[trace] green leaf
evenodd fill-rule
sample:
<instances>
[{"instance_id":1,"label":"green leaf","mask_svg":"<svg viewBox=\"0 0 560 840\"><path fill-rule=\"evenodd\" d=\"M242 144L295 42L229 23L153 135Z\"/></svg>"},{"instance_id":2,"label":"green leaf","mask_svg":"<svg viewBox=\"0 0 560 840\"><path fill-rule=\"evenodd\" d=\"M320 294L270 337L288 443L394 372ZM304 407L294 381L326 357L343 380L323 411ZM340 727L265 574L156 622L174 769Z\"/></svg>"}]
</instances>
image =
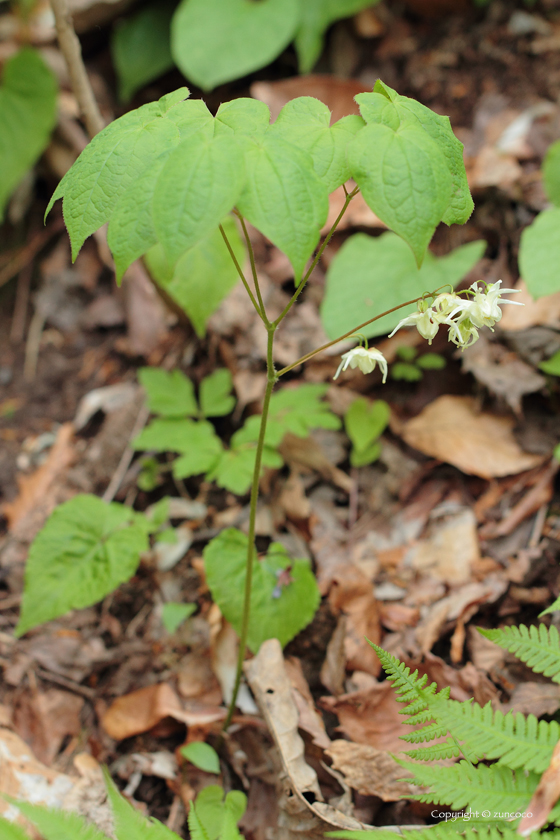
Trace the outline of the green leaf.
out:
<instances>
[{"instance_id":1,"label":"green leaf","mask_svg":"<svg viewBox=\"0 0 560 840\"><path fill-rule=\"evenodd\" d=\"M322 323L329 338L333 339L363 322L391 308L448 284L454 287L477 262L484 252L485 242L479 240L457 248L445 257L438 258L427 252L422 268L418 269L408 247L395 234L385 233L375 239L364 234L357 234L349 238L335 256L328 270L325 294L321 308ZM367 338L390 332L402 318L417 308L415 304L387 315L360 330Z\"/></svg>"},{"instance_id":2,"label":"green leaf","mask_svg":"<svg viewBox=\"0 0 560 840\"><path fill-rule=\"evenodd\" d=\"M220 105L216 114L216 121L223 124L231 129L235 135L248 136L255 140L261 139L270 124L270 110L266 104L256 99L241 97Z\"/></svg>"},{"instance_id":3,"label":"green leaf","mask_svg":"<svg viewBox=\"0 0 560 840\"><path fill-rule=\"evenodd\" d=\"M560 207L554 207L540 213L531 224L522 232L519 253L519 265L521 275L527 286L529 292L534 299L555 293L560 290L560 276L558 270L560 263Z\"/></svg>"},{"instance_id":4,"label":"green leaf","mask_svg":"<svg viewBox=\"0 0 560 840\"><path fill-rule=\"evenodd\" d=\"M224 451L219 459L207 474L206 479L210 481L215 481L217 485L238 495L244 495L248 491L252 481L255 466L256 452L256 443L245 444L241 445L236 438L237 432L232 439L232 448L228 451ZM263 451L262 462L262 467L280 468L283 464L283 458L272 448L265 446Z\"/></svg>"},{"instance_id":5,"label":"green leaf","mask_svg":"<svg viewBox=\"0 0 560 840\"><path fill-rule=\"evenodd\" d=\"M163 605L161 615L162 622L166 630L169 634L173 634L185 620L189 618L196 610L196 604L191 603L168 602Z\"/></svg>"},{"instance_id":6,"label":"green leaf","mask_svg":"<svg viewBox=\"0 0 560 840\"><path fill-rule=\"evenodd\" d=\"M27 171L33 166L49 142L50 134L56 123L57 84L55 76L37 51L30 48L24 48L5 62L0 89L0 113L2 117L0 123L0 223L3 219L4 209L11 194Z\"/></svg>"},{"instance_id":7,"label":"green leaf","mask_svg":"<svg viewBox=\"0 0 560 840\"><path fill-rule=\"evenodd\" d=\"M549 359L539 364L539 368L544 372L550 375L560 376L560 349Z\"/></svg>"},{"instance_id":8,"label":"green leaf","mask_svg":"<svg viewBox=\"0 0 560 840\"><path fill-rule=\"evenodd\" d=\"M285 432L290 432L300 437L306 438L313 428L323 428L337 430L341 425L340 419L331 411L329 405L321 400L328 390L328 385L320 384L303 384L294 388L286 387L272 395L269 408L269 422L279 424Z\"/></svg>"},{"instance_id":9,"label":"green leaf","mask_svg":"<svg viewBox=\"0 0 560 840\"><path fill-rule=\"evenodd\" d=\"M155 102L149 103L127 114L111 123L91 141L59 184L47 207L47 215L57 198L63 198L63 214L72 245L72 258L76 257L85 239L109 220L119 200L140 175L149 169L166 147L173 147L179 143L181 136L178 124L181 120L189 122L193 116L195 125L199 126L198 110L190 108L189 103L176 99L190 95L187 88L182 88Z\"/></svg>"},{"instance_id":10,"label":"green leaf","mask_svg":"<svg viewBox=\"0 0 560 840\"><path fill-rule=\"evenodd\" d=\"M396 130L384 124L371 123L359 132L348 146L348 157L351 173L360 188L366 202L376 215L405 240L414 254L417 265L421 266L429 243L450 202L452 179L443 154L437 142L433 140L419 124L407 121L400 124Z\"/></svg>"},{"instance_id":11,"label":"green leaf","mask_svg":"<svg viewBox=\"0 0 560 840\"><path fill-rule=\"evenodd\" d=\"M115 826L115 832L117 840L177 840L177 835L157 820L152 818L147 819L128 803L118 790L106 770L104 773L109 799L113 813Z\"/></svg>"},{"instance_id":12,"label":"green leaf","mask_svg":"<svg viewBox=\"0 0 560 840\"><path fill-rule=\"evenodd\" d=\"M148 546L145 518L123 505L116 503L107 504L94 495L79 495L55 509L31 545L26 567L25 582L20 618L15 633L20 636L32 627L62 615L73 609L83 608L98 602L135 573L141 554Z\"/></svg>"},{"instance_id":13,"label":"green leaf","mask_svg":"<svg viewBox=\"0 0 560 840\"><path fill-rule=\"evenodd\" d=\"M255 654L265 639L277 638L283 647L312 620L320 600L319 591L308 561L301 559L291 560L283 546L278 543L271 543L266 556L255 561L251 593L251 614L249 623L248 646ZM204 560L207 582L213 598L226 618L239 634L241 626L243 607L243 598L248 542L246 535L230 527L210 542L204 550Z\"/></svg>"},{"instance_id":14,"label":"green leaf","mask_svg":"<svg viewBox=\"0 0 560 840\"><path fill-rule=\"evenodd\" d=\"M445 357L439 354L433 353L426 353L419 357L415 362L417 366L424 370L440 370L445 368L447 363Z\"/></svg>"},{"instance_id":15,"label":"green leaf","mask_svg":"<svg viewBox=\"0 0 560 840\"><path fill-rule=\"evenodd\" d=\"M206 830L200 820L197 813L195 803L191 803L188 815L188 822L189 834L192 840L210 840L209 836Z\"/></svg>"},{"instance_id":16,"label":"green leaf","mask_svg":"<svg viewBox=\"0 0 560 840\"><path fill-rule=\"evenodd\" d=\"M218 775L220 774L220 766L219 757L215 750L207 743L200 741L196 741L188 744L180 749L182 757L183 756L198 768L206 772Z\"/></svg>"},{"instance_id":17,"label":"green leaf","mask_svg":"<svg viewBox=\"0 0 560 840\"><path fill-rule=\"evenodd\" d=\"M244 76L270 63L288 46L294 35L299 20L300 6L298 0L262 0L258 3L242 0L182 0L175 14L172 25L171 50L176 63L185 76L207 92L218 85Z\"/></svg>"},{"instance_id":18,"label":"green leaf","mask_svg":"<svg viewBox=\"0 0 560 840\"><path fill-rule=\"evenodd\" d=\"M181 256L173 268L170 267L161 245L157 244L147 253L145 258L149 270L159 286L186 312L198 336L205 337L207 320L239 280L237 272L218 227L200 242ZM229 215L221 223L239 264L243 264L245 257L245 247L241 240L234 220Z\"/></svg>"},{"instance_id":19,"label":"green leaf","mask_svg":"<svg viewBox=\"0 0 560 840\"><path fill-rule=\"evenodd\" d=\"M199 412L194 392L193 382L180 371L176 369L170 372L154 367L145 367L138 370L138 378L147 395L147 400L150 411L171 418L189 416L197 416Z\"/></svg>"},{"instance_id":20,"label":"green leaf","mask_svg":"<svg viewBox=\"0 0 560 840\"><path fill-rule=\"evenodd\" d=\"M234 826L241 818L245 812L247 805L247 797L240 791L230 791L224 799L224 790L219 785L209 785L199 792L195 801L196 812L200 822L204 829L209 840L225 840L224 825L224 817L227 815L231 817Z\"/></svg>"},{"instance_id":21,"label":"green leaf","mask_svg":"<svg viewBox=\"0 0 560 840\"><path fill-rule=\"evenodd\" d=\"M560 206L560 141L555 141L548 149L542 165L543 186L551 202L557 206Z\"/></svg>"},{"instance_id":22,"label":"green leaf","mask_svg":"<svg viewBox=\"0 0 560 840\"><path fill-rule=\"evenodd\" d=\"M66 811L50 809L40 806L17 801L17 807L25 817L35 824L46 840L97 840L108 840L107 836L77 813ZM23 839L28 840L28 835L22 832L20 835L13 833L13 840ZM2 840L12 840L11 834L4 835L3 825L0 821L0 827L2 831Z\"/></svg>"},{"instance_id":23,"label":"green leaf","mask_svg":"<svg viewBox=\"0 0 560 840\"><path fill-rule=\"evenodd\" d=\"M232 412L236 402L235 397L231 395L232 385L232 377L230 371L226 368L216 370L208 376L203 379L200 385L199 394L201 412L204 417L213 417L226 415Z\"/></svg>"},{"instance_id":24,"label":"green leaf","mask_svg":"<svg viewBox=\"0 0 560 840\"><path fill-rule=\"evenodd\" d=\"M377 459L380 453L380 446L375 443L386 427L390 418L390 409L387 403L382 400L378 400L373 403L364 398L357 398L351 405L345 415L344 420L346 432L353 445L350 461L352 466L357 467L363 466Z\"/></svg>"},{"instance_id":25,"label":"green leaf","mask_svg":"<svg viewBox=\"0 0 560 840\"><path fill-rule=\"evenodd\" d=\"M313 160L315 172L325 185L329 194L350 178L350 170L346 157L346 149L349 142L364 125L364 121L357 115L346 116L330 127L330 112L325 104L314 98L306 96L293 99L284 106L271 129L271 134L297 146L310 154Z\"/></svg>"},{"instance_id":26,"label":"green leaf","mask_svg":"<svg viewBox=\"0 0 560 840\"><path fill-rule=\"evenodd\" d=\"M131 16L116 22L111 39L111 50L118 80L119 97L122 102L128 102L135 92L172 68L173 64L169 43L171 18L174 10L174 3L158 1L158 4L145 7Z\"/></svg>"},{"instance_id":27,"label":"green leaf","mask_svg":"<svg viewBox=\"0 0 560 840\"><path fill-rule=\"evenodd\" d=\"M245 181L245 167L243 150L232 134L219 134L210 138L199 132L182 141L171 153L164 164L156 185L153 200L153 211L156 233L170 262L174 263L189 249L196 245L213 231L234 206L242 191Z\"/></svg>"},{"instance_id":28,"label":"green leaf","mask_svg":"<svg viewBox=\"0 0 560 840\"><path fill-rule=\"evenodd\" d=\"M305 0L302 4L302 13L300 25L297 32L295 42L299 65L299 73L304 74L309 73L313 68L321 54L324 40L324 34L328 27L337 20L353 15L362 9L376 4L380 0L337 0Z\"/></svg>"},{"instance_id":29,"label":"green leaf","mask_svg":"<svg viewBox=\"0 0 560 840\"><path fill-rule=\"evenodd\" d=\"M421 370L417 365L403 362L396 362L391 368L391 375L394 380L402 380L412 382L420 381L423 375Z\"/></svg>"},{"instance_id":30,"label":"green leaf","mask_svg":"<svg viewBox=\"0 0 560 840\"><path fill-rule=\"evenodd\" d=\"M29 835L19 826L7 820L0 816L0 835L3 840L30 840ZM106 838L102 839L106 840Z\"/></svg>"},{"instance_id":31,"label":"green leaf","mask_svg":"<svg viewBox=\"0 0 560 840\"><path fill-rule=\"evenodd\" d=\"M183 420L166 418L153 420L133 442L133 449L138 450L151 450L159 452L177 452L182 454L173 464L173 473L176 478L184 478L211 470L222 453L222 445L211 424L204 421L196 422L187 419Z\"/></svg>"},{"instance_id":32,"label":"green leaf","mask_svg":"<svg viewBox=\"0 0 560 840\"><path fill-rule=\"evenodd\" d=\"M300 280L306 263L319 240L320 231L326 220L328 212L328 196L327 189L315 173L312 158L304 151L278 137L269 129L260 142L251 142L246 158L248 176L246 186L237 203L239 211L280 249L287 255L293 265L296 282Z\"/></svg>"}]
</instances>

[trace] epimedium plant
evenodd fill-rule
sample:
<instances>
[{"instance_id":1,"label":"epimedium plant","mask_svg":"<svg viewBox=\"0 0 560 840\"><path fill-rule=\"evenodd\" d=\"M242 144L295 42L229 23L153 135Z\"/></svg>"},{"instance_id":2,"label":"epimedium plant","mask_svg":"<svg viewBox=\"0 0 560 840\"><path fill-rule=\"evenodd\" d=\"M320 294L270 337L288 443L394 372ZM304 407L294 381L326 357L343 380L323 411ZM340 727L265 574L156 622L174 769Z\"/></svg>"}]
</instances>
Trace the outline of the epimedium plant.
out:
<instances>
[{"instance_id":1,"label":"epimedium plant","mask_svg":"<svg viewBox=\"0 0 560 840\"><path fill-rule=\"evenodd\" d=\"M214 117L202 101L190 100L184 87L121 117L95 137L57 187L46 212L61 197L74 259L87 236L108 223L108 241L115 260L118 283L131 263L157 246L171 270L207 237L219 235L267 335L267 378L260 417L250 418L240 432L251 456L250 509L248 535L230 528L211 541L205 551L206 573L217 602L238 632L240 641L235 685L226 726L233 715L247 643L254 651L265 637L277 636L284 642L311 620L320 596L307 561L292 560L282 547L273 543L264 559L256 565L256 518L261 470L291 421L301 423L301 397L288 389L272 394L279 379L317 353L363 330L388 313L380 312L278 371L274 364L275 333L297 301L353 197L360 191L371 209L406 242L420 267L437 224L465 223L473 208L463 164L462 146L452 132L449 120L377 81L373 91L356 96L361 116L348 116L331 125L327 106L307 96L290 101L272 125L268 108L259 101L241 98L221 105ZM138 529L138 544L146 545L150 528L134 512L113 503L95 517L80 519L78 496L70 517L67 505L54 513L32 547L27 571L19 635L34 624L28 592L39 591L33 576L51 576L51 585L65 573L56 558L62 534L65 546L94 541L102 555L105 583L130 576L132 564L116 573L119 560L112 547L129 527ZM499 282L483 291L474 284L464 298L449 292L419 292L412 300L395 302L394 310L417 303L417 310L400 323L413 325L430 341L442 324L449 327L451 340L462 347L476 339L479 326L492 325L501 315ZM293 268L296 289L286 306L274 320L268 317L246 223L253 225L288 256ZM177 398L186 417L164 416L170 405L152 401L161 421L190 423L188 434L213 436L203 417L224 411L229 398L222 386L217 404L208 409L203 382L197 403L186 378L177 377ZM357 435L351 420L355 463L376 458L375 443L385 418L369 417L369 434ZM387 365L379 350L364 346L345 352L340 366L370 371ZM352 178L357 186L346 190L345 204L317 251L321 230L327 218L329 194ZM229 214L235 217L249 255L250 275L246 277L227 229ZM43 569L33 560L42 539ZM100 598L98 589L89 593L89 604ZM158 390L152 372L152 400ZM215 465L205 464L200 471L215 470ZM252 601L260 620L252 619ZM298 626L286 619L297 614Z\"/></svg>"}]
</instances>

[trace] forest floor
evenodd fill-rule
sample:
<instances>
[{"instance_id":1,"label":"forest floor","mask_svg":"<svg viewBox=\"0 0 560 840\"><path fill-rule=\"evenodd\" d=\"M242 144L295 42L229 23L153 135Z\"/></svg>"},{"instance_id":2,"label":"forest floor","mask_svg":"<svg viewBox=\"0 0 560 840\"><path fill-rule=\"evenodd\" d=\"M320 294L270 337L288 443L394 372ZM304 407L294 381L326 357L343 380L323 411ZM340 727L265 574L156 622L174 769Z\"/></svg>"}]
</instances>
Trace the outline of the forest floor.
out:
<instances>
[{"instance_id":1,"label":"forest floor","mask_svg":"<svg viewBox=\"0 0 560 840\"><path fill-rule=\"evenodd\" d=\"M32 752L36 774L87 786L92 802L97 795L88 756L109 767L118 784L146 811L186 837L185 807L198 790L217 779L181 759L178 750L188 740L218 742L235 655L235 635L210 600L201 552L221 527L247 527L249 501L196 479L166 481L149 493L138 489L139 459L127 459L128 444L147 418L136 372L144 365L180 368L197 383L218 366L230 369L238 402L234 423L258 410L265 379L265 338L243 290L236 288L211 318L206 338L198 339L184 316L166 308L140 265L118 290L103 239L90 238L73 265L59 205L51 214L44 235L41 214L63 168L79 150L82 133L69 108L63 142L60 128L38 170L38 181L0 231L0 277L16 251L24 254L22 269L0 287L0 567L0 735L20 757ZM560 442L559 380L542 374L537 366L560 348L560 293L535 302L522 292L525 308L510 307L499 326L462 354L438 338L431 349L447 358L444 370L428 370L416 383L350 371L332 383L340 355L321 354L291 376L290 382L329 383L327 400L340 416L358 395L387 400L393 412L377 463L351 469L345 432L320 430L302 447L294 438L284 443L285 468L264 475L258 521L258 549L279 538L295 556L311 558L323 599L314 620L284 649L285 664L270 660L295 697L307 760L317 773L323 797L338 815L351 815L367 826L429 823L432 807L408 801L398 768L381 763L380 753L402 753L405 725L366 636L450 690L453 697L551 717L560 710L560 687L536 676L476 632L475 626L530 623L560 594L560 514L553 449ZM539 171L546 148L560 136L560 6L550 3L527 8L494 0L487 9L422 17L387 3L333 27L316 76L295 78L292 52L248 81L220 88L207 98L208 105L251 93L267 102L274 114L293 95L321 97L337 117L356 112L353 96L379 79L449 118L463 144L476 210L466 226L438 229L431 248L438 256L477 238L488 242L485 255L461 286L481 278L510 288L519 282L517 256L521 231L546 204ZM165 495L172 498L172 525L183 528L184 551L174 562L152 551L134 577L102 602L31 631L19 641L14 638L28 547L54 507L79 492L109 497L143 510ZM291 810L278 787L281 762L258 708L247 693L221 750L223 786L246 790L250 804L241 826L248 840L266 840L281 818L295 834L310 822L321 837L312 803ZM276 361L284 366L326 340L319 314L326 269L351 233L382 234L378 221L358 199L325 253L299 303L278 334ZM119 116L105 25L83 34L85 58L105 115ZM251 233L263 290L272 307L287 302L293 283L288 262L256 230ZM197 612L172 635L160 623L161 604L168 600L197 603ZM172 72L136 96L134 108L184 83ZM420 346L415 336L404 332L375 343L393 364L400 346ZM218 429L228 439L235 427L224 422Z\"/></svg>"}]
</instances>

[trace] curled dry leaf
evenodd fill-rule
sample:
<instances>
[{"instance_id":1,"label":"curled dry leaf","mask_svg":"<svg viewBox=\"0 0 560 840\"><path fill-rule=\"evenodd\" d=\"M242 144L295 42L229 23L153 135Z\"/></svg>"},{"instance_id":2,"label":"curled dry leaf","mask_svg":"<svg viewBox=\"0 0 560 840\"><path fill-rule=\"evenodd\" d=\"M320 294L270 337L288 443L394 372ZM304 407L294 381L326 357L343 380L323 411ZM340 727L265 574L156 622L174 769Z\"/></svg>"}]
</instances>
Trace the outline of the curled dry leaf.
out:
<instances>
[{"instance_id":1,"label":"curled dry leaf","mask_svg":"<svg viewBox=\"0 0 560 840\"><path fill-rule=\"evenodd\" d=\"M542 828L545 824L552 809L560 797L560 740L555 746L549 766L543 774L537 787L525 811L526 816L522 818L518 826L517 831L520 835L525 837Z\"/></svg>"},{"instance_id":2,"label":"curled dry leaf","mask_svg":"<svg viewBox=\"0 0 560 840\"><path fill-rule=\"evenodd\" d=\"M290 791L286 804L288 814L280 816L279 825L283 816L293 818L296 814L307 824L305 837L319 838L322 832L335 828L357 830L369 827L324 802L315 771L305 762L303 741L298 733L298 711L293 698L292 687L286 671L280 645L276 639L269 639L262 644L258 655L245 664L245 671L252 690L274 740L282 761L284 777L288 780Z\"/></svg>"},{"instance_id":3,"label":"curled dry leaf","mask_svg":"<svg viewBox=\"0 0 560 840\"><path fill-rule=\"evenodd\" d=\"M332 758L333 768L343 774L348 785L363 795L380 797L385 802L397 801L408 796L415 791L411 785L403 780L403 770L388 752L382 751L368 745L358 744L343 740L334 740L326 751L328 755Z\"/></svg>"},{"instance_id":4,"label":"curled dry leaf","mask_svg":"<svg viewBox=\"0 0 560 840\"><path fill-rule=\"evenodd\" d=\"M513 418L478 412L476 399L469 397L446 395L433 401L416 417L403 424L402 429L395 429L409 445L429 456L454 465L463 472L487 479L520 473L542 463L543 457L523 452L515 440L512 429L514 424Z\"/></svg>"}]
</instances>

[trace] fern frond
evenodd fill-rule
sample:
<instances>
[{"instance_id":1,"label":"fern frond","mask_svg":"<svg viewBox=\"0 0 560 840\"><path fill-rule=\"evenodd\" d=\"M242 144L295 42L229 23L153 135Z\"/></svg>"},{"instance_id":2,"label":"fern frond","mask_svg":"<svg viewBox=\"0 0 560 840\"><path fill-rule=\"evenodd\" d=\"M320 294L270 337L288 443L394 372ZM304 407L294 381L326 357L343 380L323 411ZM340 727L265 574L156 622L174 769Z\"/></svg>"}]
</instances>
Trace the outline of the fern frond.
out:
<instances>
[{"instance_id":1,"label":"fern frond","mask_svg":"<svg viewBox=\"0 0 560 840\"><path fill-rule=\"evenodd\" d=\"M419 678L418 669L412 673L410 668L393 656L378 646L370 642L380 660L387 675L387 679L392 682L399 701L408 704L402 713L411 716L415 716L428 709L434 697L442 700L449 697L450 688L446 687L438 693L438 685L434 682L427 686L427 674Z\"/></svg>"},{"instance_id":2,"label":"fern frond","mask_svg":"<svg viewBox=\"0 0 560 840\"><path fill-rule=\"evenodd\" d=\"M447 805L456 810L465 808L486 813L490 811L493 815L513 814L524 811L539 781L539 776L533 772L528 774L498 765L487 766L483 764L474 766L466 761L462 761L450 767L435 765L419 765L399 760L400 765L414 775L412 783L431 788L433 792L418 794L412 797L421 801Z\"/></svg>"},{"instance_id":3,"label":"fern frond","mask_svg":"<svg viewBox=\"0 0 560 840\"><path fill-rule=\"evenodd\" d=\"M459 757L461 755L461 751L457 745L448 738L444 742L416 749L406 751L406 755L415 760L426 761L434 761L443 759Z\"/></svg>"},{"instance_id":4,"label":"fern frond","mask_svg":"<svg viewBox=\"0 0 560 840\"><path fill-rule=\"evenodd\" d=\"M440 823L436 825L417 829L401 829L400 835L396 835L393 831L378 829L371 831L339 831L326 833L326 837L335 838L343 838L347 840L395 840L400 837L404 840L457 840L461 838L465 840L520 840L511 824L507 824L502 821L468 819L460 818ZM547 833L546 840L560 840Z\"/></svg>"},{"instance_id":5,"label":"fern frond","mask_svg":"<svg viewBox=\"0 0 560 840\"><path fill-rule=\"evenodd\" d=\"M408 733L400 738L409 743L424 743L444 736L449 732L447 725L443 725L437 722L434 722L422 728L409 733ZM408 719L405 723L410 724L412 720Z\"/></svg>"},{"instance_id":6,"label":"fern frond","mask_svg":"<svg viewBox=\"0 0 560 840\"><path fill-rule=\"evenodd\" d=\"M505 715L500 711L493 710L489 701L483 708L478 703L466 703L451 700L438 705L437 712L433 712L444 727L466 746L471 760L477 761L483 758L490 759L499 759L499 764L513 769L522 768L542 773L549 765L553 750L560 737L560 725L555 722L538 721L535 715L510 712Z\"/></svg>"},{"instance_id":7,"label":"fern frond","mask_svg":"<svg viewBox=\"0 0 560 840\"><path fill-rule=\"evenodd\" d=\"M518 657L536 673L541 673L550 678L556 683L560 683L560 637L558 631L553 624L549 628L544 624L528 626L523 625L507 627L493 630L477 628L484 637L504 648Z\"/></svg>"}]
</instances>

